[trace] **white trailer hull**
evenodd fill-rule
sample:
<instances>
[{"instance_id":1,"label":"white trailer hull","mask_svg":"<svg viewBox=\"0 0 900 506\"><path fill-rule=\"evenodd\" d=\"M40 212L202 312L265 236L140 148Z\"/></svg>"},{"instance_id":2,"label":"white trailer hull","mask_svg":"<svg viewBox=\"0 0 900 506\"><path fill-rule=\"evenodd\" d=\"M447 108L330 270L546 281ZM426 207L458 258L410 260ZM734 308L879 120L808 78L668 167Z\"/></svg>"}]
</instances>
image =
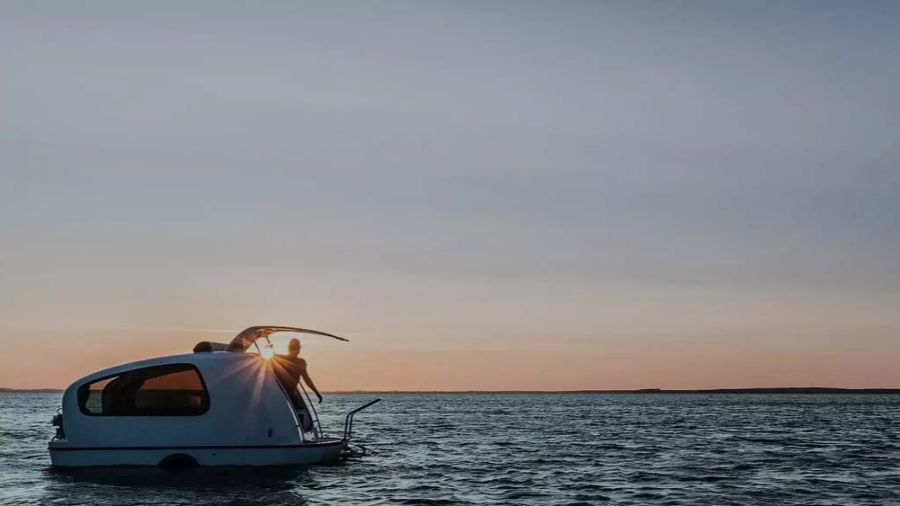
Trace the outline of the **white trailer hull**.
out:
<instances>
[{"instance_id":1,"label":"white trailer hull","mask_svg":"<svg viewBox=\"0 0 900 506\"><path fill-rule=\"evenodd\" d=\"M205 466L222 466L227 465L250 466L315 464L331 462L339 459L343 448L343 442L338 439L327 439L318 441L289 445L249 446L195 446L173 447L83 447L69 445L64 441L52 441L49 446L52 464L61 467L79 467L133 465L157 466L172 458Z\"/></svg>"}]
</instances>

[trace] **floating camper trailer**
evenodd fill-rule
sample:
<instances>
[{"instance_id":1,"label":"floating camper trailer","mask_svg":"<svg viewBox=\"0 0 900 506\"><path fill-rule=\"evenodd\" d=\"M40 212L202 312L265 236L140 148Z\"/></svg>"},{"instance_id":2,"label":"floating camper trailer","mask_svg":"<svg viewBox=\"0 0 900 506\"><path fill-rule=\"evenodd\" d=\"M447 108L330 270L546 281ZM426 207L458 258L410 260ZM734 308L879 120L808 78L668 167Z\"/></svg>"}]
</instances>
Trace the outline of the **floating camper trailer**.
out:
<instances>
[{"instance_id":1,"label":"floating camper trailer","mask_svg":"<svg viewBox=\"0 0 900 506\"><path fill-rule=\"evenodd\" d=\"M328 333L294 327L258 326L241 331L229 344L200 342L192 353L142 360L102 370L77 380L64 392L61 410L52 420L57 432L49 444L52 465L63 467L130 465L193 466L314 464L334 461L349 453L353 414L379 401L375 400L346 414L343 437L329 437L323 432L315 407L301 384L293 399L275 376L271 359L272 346L268 336L276 332L298 332L348 340Z\"/></svg>"}]
</instances>

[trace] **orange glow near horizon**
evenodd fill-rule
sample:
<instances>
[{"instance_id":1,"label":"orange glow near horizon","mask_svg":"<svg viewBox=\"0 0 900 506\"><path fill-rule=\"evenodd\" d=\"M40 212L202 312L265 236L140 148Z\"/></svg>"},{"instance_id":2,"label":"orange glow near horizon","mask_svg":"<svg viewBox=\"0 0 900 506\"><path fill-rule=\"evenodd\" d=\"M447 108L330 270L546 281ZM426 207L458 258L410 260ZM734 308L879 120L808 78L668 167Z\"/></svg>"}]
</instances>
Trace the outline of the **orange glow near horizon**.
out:
<instances>
[{"instance_id":1,"label":"orange glow near horizon","mask_svg":"<svg viewBox=\"0 0 900 506\"><path fill-rule=\"evenodd\" d=\"M128 320L167 320L188 311L180 300L136 309L101 328L92 323L106 321L108 309L122 303L105 294L67 298L71 304L57 306L56 320L36 326L44 305L20 308L17 317L23 324L5 320L5 353L0 356L0 388L64 388L77 378L107 367L157 356L188 353L198 341L229 342L240 330L253 324L291 324L333 332L351 339L345 343L327 337L279 333L272 336L273 352L285 353L288 339L299 336L311 376L322 391L377 390L381 391L558 390L659 388L672 389L805 386L873 388L900 387L900 319L893 294L815 293L790 292L779 295L753 290L617 286L603 291L575 284L553 291L512 280L504 286L443 280L424 298L422 286L413 280L394 285L389 296L365 293L320 298L331 278L318 285L310 278L308 290L298 294L279 289L249 294L237 290L230 298L216 299L213 293L194 297L211 302L191 306L189 311L202 324L135 325ZM294 316L297 307L304 307L315 319ZM221 314L234 314L226 321Z\"/></svg>"},{"instance_id":2,"label":"orange glow near horizon","mask_svg":"<svg viewBox=\"0 0 900 506\"><path fill-rule=\"evenodd\" d=\"M620 340L586 339L552 341L536 339L449 342L413 340L353 339L351 344L307 336L300 355L308 360L310 374L323 391L387 390L440 391L497 390L560 390L663 388L671 389L806 386L871 388L900 386L897 345L888 340L881 350L866 349L851 342L834 342L811 345L812 339L791 341L693 340L636 338ZM190 352L197 338L186 332L141 333L137 335L98 333L75 340L58 337L30 341L28 354L7 353L0 358L0 386L8 388L66 388L74 379L104 368L149 357ZM263 353L285 353L288 334L273 338L273 348L262 347Z\"/></svg>"}]
</instances>

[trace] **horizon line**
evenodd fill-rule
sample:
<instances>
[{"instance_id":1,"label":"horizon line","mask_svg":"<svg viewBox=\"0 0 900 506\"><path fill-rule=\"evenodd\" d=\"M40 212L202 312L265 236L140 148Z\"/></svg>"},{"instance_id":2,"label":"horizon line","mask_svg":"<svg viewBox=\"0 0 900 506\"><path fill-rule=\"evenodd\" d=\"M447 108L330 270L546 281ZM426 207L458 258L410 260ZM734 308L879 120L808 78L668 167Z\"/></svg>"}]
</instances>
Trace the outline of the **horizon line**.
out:
<instances>
[{"instance_id":1,"label":"horizon line","mask_svg":"<svg viewBox=\"0 0 900 506\"><path fill-rule=\"evenodd\" d=\"M900 387L865 387L859 388L837 387L739 387L735 388L668 389L658 388L624 389L578 389L556 390L344 390L324 391L325 394L575 394L584 393L607 394L702 394L755 393L759 394L776 393L876 393L900 394ZM63 393L66 388L10 388L0 387L0 393Z\"/></svg>"}]
</instances>

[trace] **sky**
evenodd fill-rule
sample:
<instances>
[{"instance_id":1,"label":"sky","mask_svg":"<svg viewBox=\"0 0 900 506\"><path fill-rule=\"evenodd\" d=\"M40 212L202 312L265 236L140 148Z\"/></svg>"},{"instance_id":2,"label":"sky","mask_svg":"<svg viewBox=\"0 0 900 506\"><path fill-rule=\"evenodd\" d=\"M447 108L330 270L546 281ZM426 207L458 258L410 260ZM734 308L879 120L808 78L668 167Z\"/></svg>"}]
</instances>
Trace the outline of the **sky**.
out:
<instances>
[{"instance_id":1,"label":"sky","mask_svg":"<svg viewBox=\"0 0 900 506\"><path fill-rule=\"evenodd\" d=\"M302 326L347 336L351 343L303 337L311 374L321 390L536 390L793 386L900 387L900 34L900 2L702 1L188 2L4 1L0 3L0 348L0 388L64 387L82 375L130 360L187 352L200 340L227 341L242 328L261 324Z\"/></svg>"}]
</instances>

